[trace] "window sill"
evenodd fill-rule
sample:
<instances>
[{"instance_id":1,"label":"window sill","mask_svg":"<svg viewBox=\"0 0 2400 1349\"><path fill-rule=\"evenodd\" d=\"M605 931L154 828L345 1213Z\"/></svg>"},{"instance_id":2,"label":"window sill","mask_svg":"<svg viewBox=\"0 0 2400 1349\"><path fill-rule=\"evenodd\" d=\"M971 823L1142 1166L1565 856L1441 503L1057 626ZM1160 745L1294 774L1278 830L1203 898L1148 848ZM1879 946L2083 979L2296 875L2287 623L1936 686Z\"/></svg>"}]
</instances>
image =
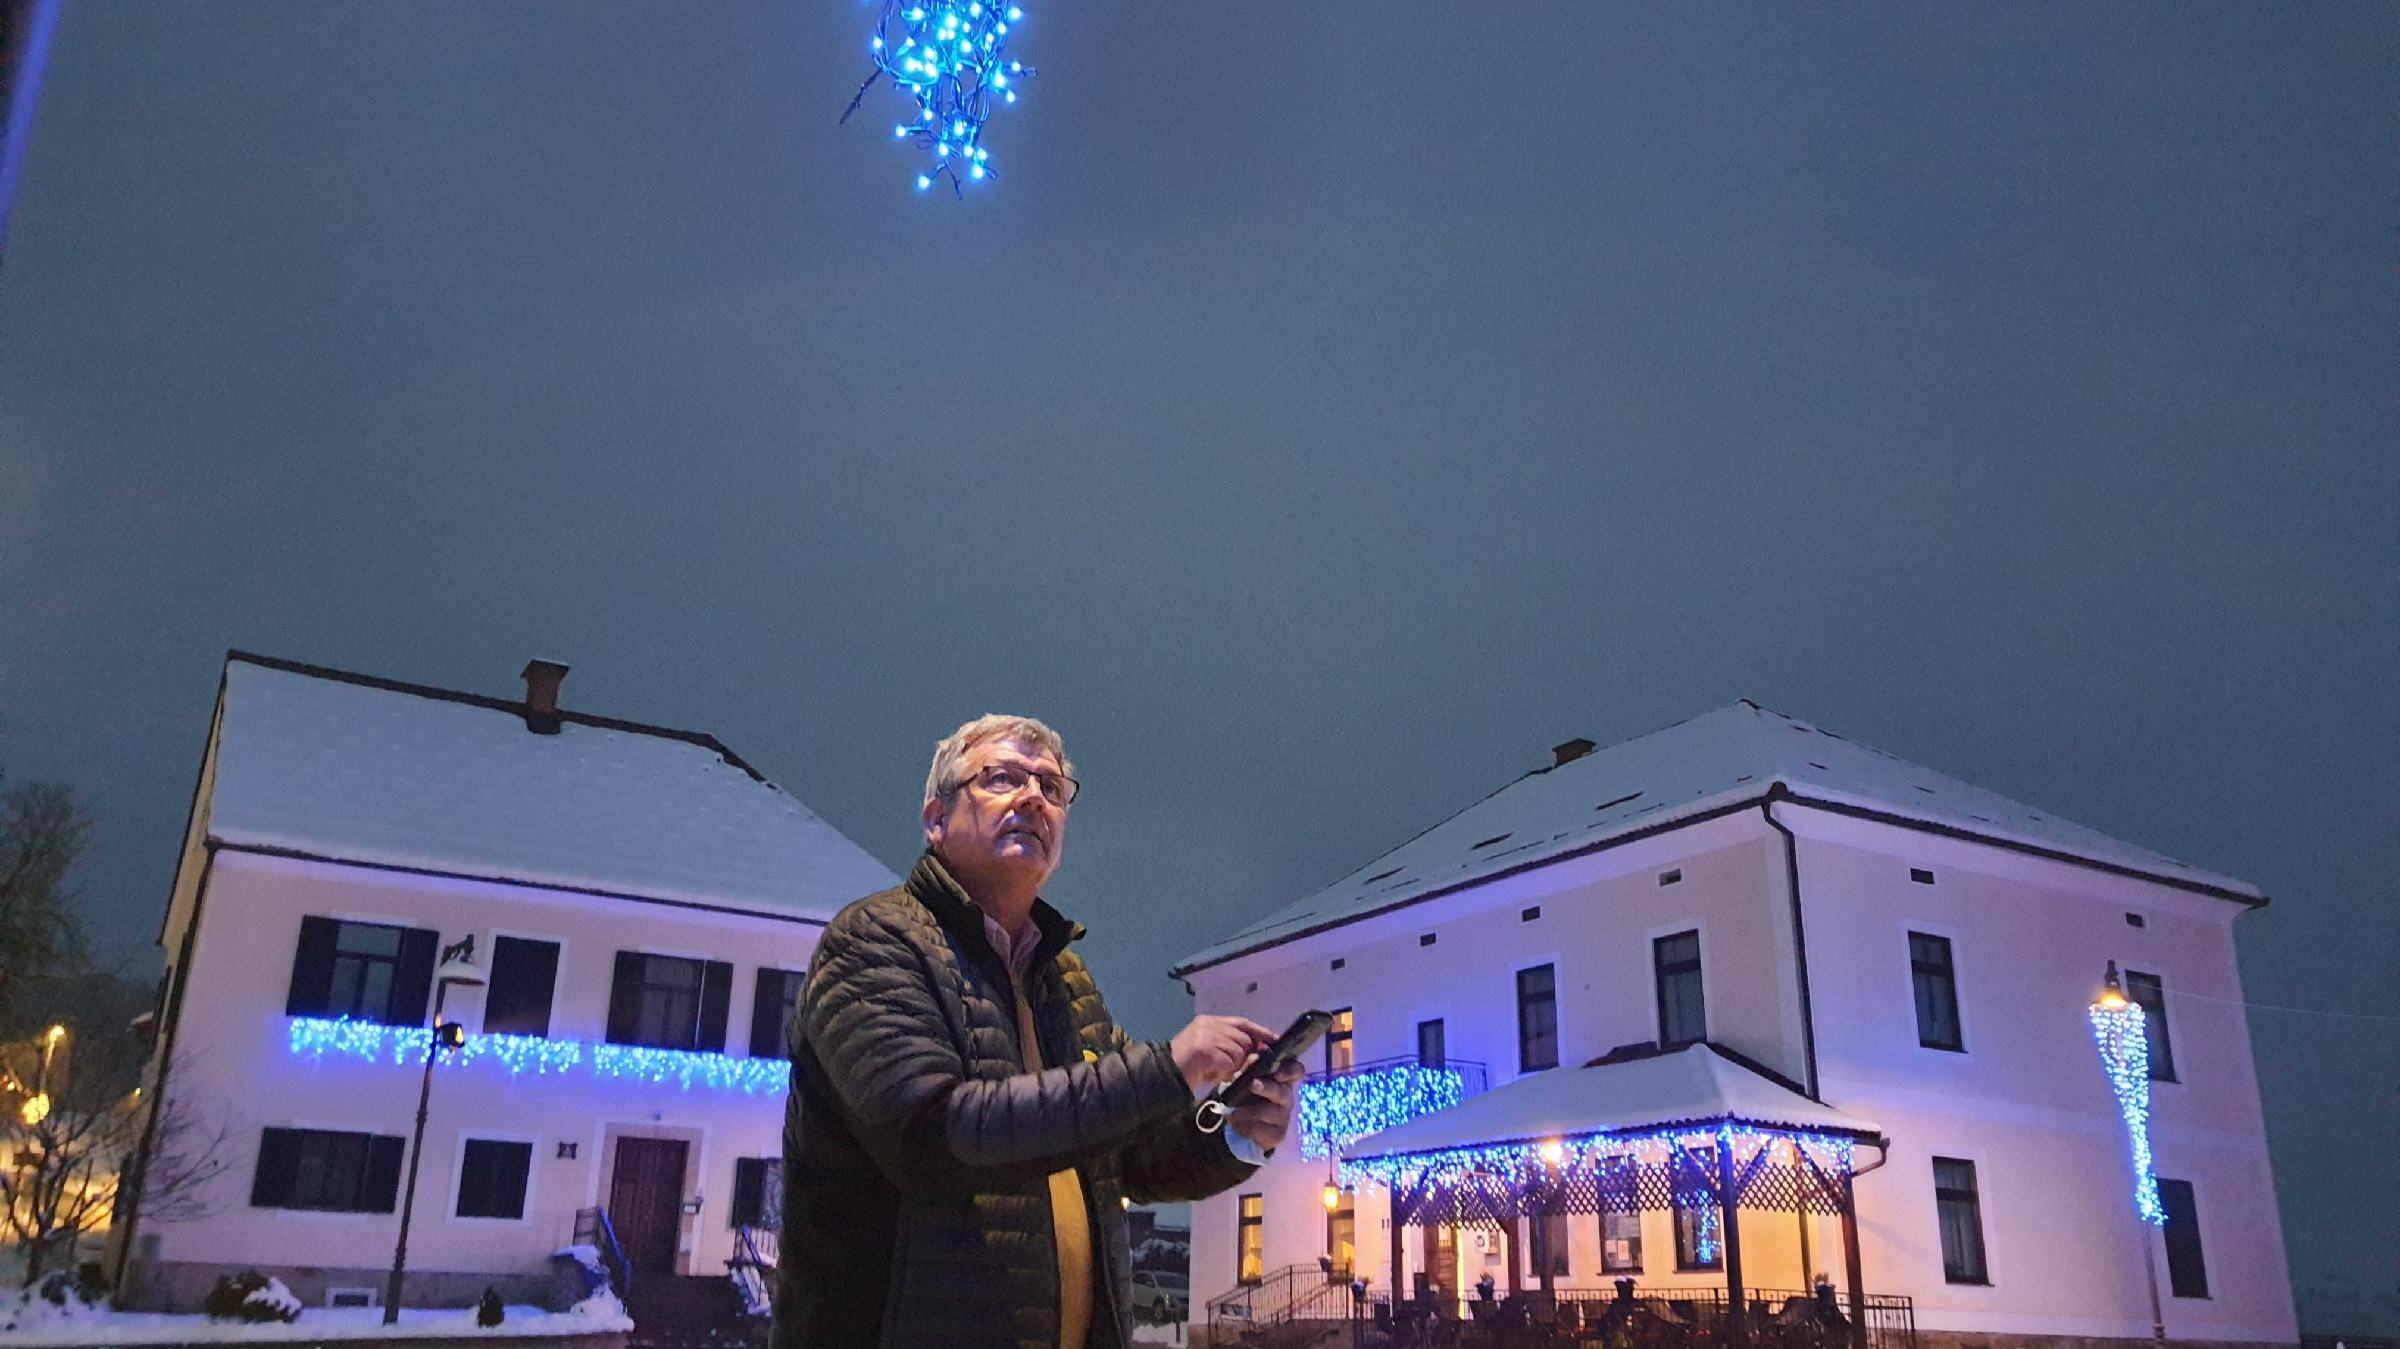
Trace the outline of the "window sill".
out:
<instances>
[{"instance_id":1,"label":"window sill","mask_svg":"<svg viewBox=\"0 0 2400 1349\"><path fill-rule=\"evenodd\" d=\"M1945 1282L1946 1286L1962 1287L1989 1288L1993 1286L1989 1278L1960 1278L1952 1277L1945 1274Z\"/></svg>"},{"instance_id":2,"label":"window sill","mask_svg":"<svg viewBox=\"0 0 2400 1349\"><path fill-rule=\"evenodd\" d=\"M1920 1041L1919 1048L1964 1056L1967 1052L1963 1044L1951 1044L1931 1043Z\"/></svg>"}]
</instances>

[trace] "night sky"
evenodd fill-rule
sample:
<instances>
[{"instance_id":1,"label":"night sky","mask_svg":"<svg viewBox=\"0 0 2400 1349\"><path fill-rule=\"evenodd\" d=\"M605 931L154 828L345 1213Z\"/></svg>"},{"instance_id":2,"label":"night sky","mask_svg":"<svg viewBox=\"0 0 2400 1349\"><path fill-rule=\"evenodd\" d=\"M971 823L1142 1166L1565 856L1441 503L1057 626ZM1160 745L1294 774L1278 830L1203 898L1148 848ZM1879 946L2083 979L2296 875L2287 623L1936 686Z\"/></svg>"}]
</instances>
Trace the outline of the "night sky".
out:
<instances>
[{"instance_id":1,"label":"night sky","mask_svg":"<svg viewBox=\"0 0 2400 1349\"><path fill-rule=\"evenodd\" d=\"M896 869L916 851L916 797L933 740L983 710L1028 711L1061 727L1087 784L1052 897L1095 930L1087 949L1129 1027L1164 1036L1189 1012L1169 961L1327 882L1586 736L1606 744L1743 697L2265 889L2275 903L2237 925L2249 998L2252 1021L2294 1269L2304 1300L2400 1293L2400 1022L2400 837L2400 454L2394 454L2395 14L2388 5L1898 5L1799 13L1744 5L1027 3L1021 54L1042 72L987 138L1002 179L960 200L916 194L887 89L843 128L873 10L856 4L70 4L64 14L0 275L0 773L76 784L102 821L85 877L103 943L146 964L227 646L505 696L529 655L570 661L569 706L714 732ZM2350 1330L2400 1323L2399 1302L2332 1319Z\"/></svg>"}]
</instances>

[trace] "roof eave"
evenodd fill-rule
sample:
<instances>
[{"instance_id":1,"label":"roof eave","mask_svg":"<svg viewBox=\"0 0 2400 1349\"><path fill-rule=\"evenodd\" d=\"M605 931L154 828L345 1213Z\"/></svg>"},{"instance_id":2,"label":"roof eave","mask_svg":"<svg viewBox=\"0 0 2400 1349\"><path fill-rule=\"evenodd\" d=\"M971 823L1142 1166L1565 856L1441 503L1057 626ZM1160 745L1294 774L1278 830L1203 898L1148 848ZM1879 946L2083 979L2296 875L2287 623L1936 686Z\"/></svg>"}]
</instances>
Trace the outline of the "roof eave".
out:
<instances>
[{"instance_id":1,"label":"roof eave","mask_svg":"<svg viewBox=\"0 0 2400 1349\"><path fill-rule=\"evenodd\" d=\"M1486 874L1443 885L1364 912L1347 915L1218 954L1201 953L1170 966L1169 975L1178 979L1283 945L1557 863L1580 858L1778 800L1918 831L1987 845L2235 902L2255 910L2270 903L2262 892L2134 867L2013 838L1895 812L1865 807L1827 797L1803 795L1778 776L1761 793L1582 844Z\"/></svg>"}]
</instances>

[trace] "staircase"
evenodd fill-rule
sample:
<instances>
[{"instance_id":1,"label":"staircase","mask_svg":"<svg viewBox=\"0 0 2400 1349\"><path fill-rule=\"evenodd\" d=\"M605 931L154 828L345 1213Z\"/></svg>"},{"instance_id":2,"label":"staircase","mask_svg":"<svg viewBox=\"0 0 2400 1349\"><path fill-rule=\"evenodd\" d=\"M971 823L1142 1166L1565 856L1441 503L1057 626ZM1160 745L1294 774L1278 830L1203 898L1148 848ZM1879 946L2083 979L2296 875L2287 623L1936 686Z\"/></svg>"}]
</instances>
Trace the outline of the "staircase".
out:
<instances>
[{"instance_id":1,"label":"staircase","mask_svg":"<svg viewBox=\"0 0 2400 1349\"><path fill-rule=\"evenodd\" d=\"M1248 1349L1291 1349L1349 1340L1352 1294L1348 1269L1334 1270L1321 1263L1291 1265L1209 1301L1205 1306L1211 1345L1241 1345Z\"/></svg>"},{"instance_id":2,"label":"staircase","mask_svg":"<svg viewBox=\"0 0 2400 1349\"><path fill-rule=\"evenodd\" d=\"M723 1276L650 1275L622 1295L635 1327L627 1341L628 1349L737 1349L751 1343L755 1325L764 1325L747 1316L736 1287Z\"/></svg>"}]
</instances>

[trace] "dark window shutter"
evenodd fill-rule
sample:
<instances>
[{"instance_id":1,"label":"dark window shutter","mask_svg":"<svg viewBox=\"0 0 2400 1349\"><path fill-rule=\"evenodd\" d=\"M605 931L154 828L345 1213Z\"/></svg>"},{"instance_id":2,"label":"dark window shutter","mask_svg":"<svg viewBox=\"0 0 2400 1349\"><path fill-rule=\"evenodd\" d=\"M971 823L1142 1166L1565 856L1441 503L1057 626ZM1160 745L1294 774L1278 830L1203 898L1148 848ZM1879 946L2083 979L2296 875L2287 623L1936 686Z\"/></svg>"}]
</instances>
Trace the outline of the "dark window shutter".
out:
<instances>
[{"instance_id":1,"label":"dark window shutter","mask_svg":"<svg viewBox=\"0 0 2400 1349\"><path fill-rule=\"evenodd\" d=\"M339 926L334 919L307 915L302 921L287 998L286 1014L290 1016L320 1016L324 1014L330 994L335 943Z\"/></svg>"},{"instance_id":2,"label":"dark window shutter","mask_svg":"<svg viewBox=\"0 0 2400 1349\"><path fill-rule=\"evenodd\" d=\"M634 1044L638 1042L638 1028L641 998L641 986L645 957L638 952L618 951L616 956L605 1038L613 1044Z\"/></svg>"},{"instance_id":3,"label":"dark window shutter","mask_svg":"<svg viewBox=\"0 0 2400 1349\"><path fill-rule=\"evenodd\" d=\"M364 1185L362 1189L360 1211L393 1212L397 1207L399 1187L407 1140L399 1137L378 1135L370 1138Z\"/></svg>"},{"instance_id":4,"label":"dark window shutter","mask_svg":"<svg viewBox=\"0 0 2400 1349\"><path fill-rule=\"evenodd\" d=\"M502 1144L493 1171L499 1201L497 1217L519 1218L523 1216L530 1169L531 1144Z\"/></svg>"},{"instance_id":5,"label":"dark window shutter","mask_svg":"<svg viewBox=\"0 0 2400 1349\"><path fill-rule=\"evenodd\" d=\"M254 1207L280 1208L287 1205L291 1178L297 1152L295 1130L267 1127L262 1134L250 1203Z\"/></svg>"},{"instance_id":6,"label":"dark window shutter","mask_svg":"<svg viewBox=\"0 0 2400 1349\"><path fill-rule=\"evenodd\" d=\"M425 1024L439 941L438 932L412 928L403 931L398 965L395 972L389 1002L383 1019L387 1024L417 1026Z\"/></svg>"},{"instance_id":7,"label":"dark window shutter","mask_svg":"<svg viewBox=\"0 0 2400 1349\"><path fill-rule=\"evenodd\" d=\"M745 1157L737 1159L734 1193L731 1209L731 1225L735 1228L764 1225L764 1212L766 1158Z\"/></svg>"},{"instance_id":8,"label":"dark window shutter","mask_svg":"<svg viewBox=\"0 0 2400 1349\"><path fill-rule=\"evenodd\" d=\"M791 977L786 970L762 967L758 972L751 1023L749 1051L752 1057L783 1058L789 1053L784 1040L785 992Z\"/></svg>"},{"instance_id":9,"label":"dark window shutter","mask_svg":"<svg viewBox=\"0 0 2400 1349\"><path fill-rule=\"evenodd\" d=\"M485 998L484 1032L544 1036L548 1035L560 948L558 943L499 936L493 944L491 982Z\"/></svg>"},{"instance_id":10,"label":"dark window shutter","mask_svg":"<svg viewBox=\"0 0 2400 1349\"><path fill-rule=\"evenodd\" d=\"M733 966L725 962L709 961L703 963L700 1014L696 1050L720 1053L726 1048Z\"/></svg>"}]
</instances>

